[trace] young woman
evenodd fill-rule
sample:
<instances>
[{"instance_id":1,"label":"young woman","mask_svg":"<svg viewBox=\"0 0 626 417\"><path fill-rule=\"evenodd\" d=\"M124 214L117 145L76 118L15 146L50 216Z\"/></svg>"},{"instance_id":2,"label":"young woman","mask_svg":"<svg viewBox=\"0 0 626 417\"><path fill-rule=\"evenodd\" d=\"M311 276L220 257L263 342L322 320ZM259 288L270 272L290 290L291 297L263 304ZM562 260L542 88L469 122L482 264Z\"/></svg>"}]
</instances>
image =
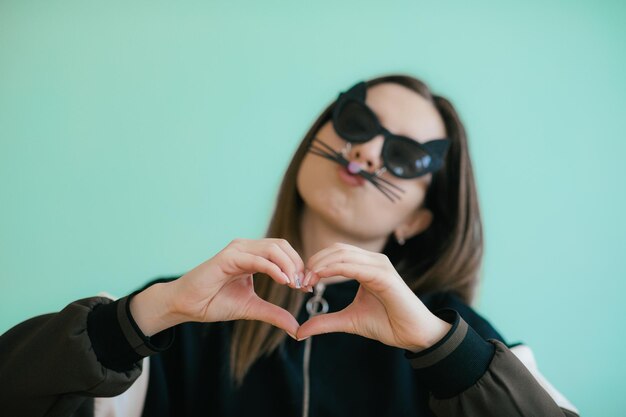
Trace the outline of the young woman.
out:
<instances>
[{"instance_id":1,"label":"young woman","mask_svg":"<svg viewBox=\"0 0 626 417\"><path fill-rule=\"evenodd\" d=\"M98 297L76 301L58 313L37 317L18 325L0 337L0 408L10 415L45 416L194 416L199 415L316 416L339 415L380 416L577 416L577 411L537 371L528 346L508 346L493 327L469 307L477 285L483 245L480 215L465 131L453 106L445 98L433 95L425 84L411 76L393 75L355 84L324 110L305 136L285 174L266 239L236 239L216 255L179 278L161 279L120 300Z\"/></svg>"}]
</instances>

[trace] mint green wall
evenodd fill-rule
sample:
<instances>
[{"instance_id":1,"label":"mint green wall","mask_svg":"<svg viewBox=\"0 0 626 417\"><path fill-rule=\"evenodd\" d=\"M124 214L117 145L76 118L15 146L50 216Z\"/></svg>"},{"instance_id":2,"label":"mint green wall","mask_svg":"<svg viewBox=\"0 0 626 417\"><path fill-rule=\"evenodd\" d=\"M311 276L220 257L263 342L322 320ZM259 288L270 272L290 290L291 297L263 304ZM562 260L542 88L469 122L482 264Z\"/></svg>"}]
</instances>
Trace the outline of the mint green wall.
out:
<instances>
[{"instance_id":1,"label":"mint green wall","mask_svg":"<svg viewBox=\"0 0 626 417\"><path fill-rule=\"evenodd\" d=\"M181 273L213 255L234 237L262 237L282 173L307 127L338 91L358 80L389 72L410 72L421 77L456 104L468 128L485 223L486 249L483 286L477 306L510 341L524 341L533 347L543 374L581 409L583 416L623 416L626 337L623 331L626 234L623 161L626 150L626 3L599 1L463 2L263 1L128 2L4 1L0 3L0 332L33 315L60 309L69 301L105 290L122 296L158 275Z\"/></svg>"}]
</instances>

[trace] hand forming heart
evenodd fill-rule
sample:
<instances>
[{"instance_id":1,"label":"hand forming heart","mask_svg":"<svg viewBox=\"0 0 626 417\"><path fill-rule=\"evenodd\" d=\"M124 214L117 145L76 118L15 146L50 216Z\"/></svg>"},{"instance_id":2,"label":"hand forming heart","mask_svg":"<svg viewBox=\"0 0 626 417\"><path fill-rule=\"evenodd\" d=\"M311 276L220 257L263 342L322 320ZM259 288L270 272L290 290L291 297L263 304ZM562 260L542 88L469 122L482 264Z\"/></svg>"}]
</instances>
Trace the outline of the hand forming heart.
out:
<instances>
[{"instance_id":1,"label":"hand forming heart","mask_svg":"<svg viewBox=\"0 0 626 417\"><path fill-rule=\"evenodd\" d=\"M444 336L452 326L432 314L407 285L397 272L386 255L367 251L351 245L337 243L316 253L307 263L307 268L310 272L305 278L305 285L316 284L320 279L336 276L341 276L358 280L360 286L353 302L344 309L338 312L315 316L302 324L298 330L296 337L301 340L313 335L332 332L346 332L377 340L388 345L414 351L423 349L433 344Z\"/></svg>"},{"instance_id":2,"label":"hand forming heart","mask_svg":"<svg viewBox=\"0 0 626 417\"><path fill-rule=\"evenodd\" d=\"M215 322L245 319L264 321L282 329L295 338L299 325L296 319L286 310L262 299L255 293L253 283L253 273L262 272L281 285L288 285L293 288L300 287L297 283L303 279L304 265L299 255L286 240L266 238L258 240L236 239L231 242L215 256L199 265L175 281L151 286L132 298L130 306L132 316L144 334L148 336L180 323L192 321L199 322Z\"/></svg>"},{"instance_id":3,"label":"hand forming heart","mask_svg":"<svg viewBox=\"0 0 626 417\"><path fill-rule=\"evenodd\" d=\"M351 333L377 340L388 345L415 351L422 349L436 342L449 330L450 325L431 313L405 283L385 255L364 250L354 246L338 243L320 251L310 258L307 264L308 275L304 277L305 266L298 254L285 239L267 239L258 240L236 239L211 259L201 264L177 280L166 284L157 284L136 295L131 302L131 313L144 333L149 336L176 324L188 321L212 322L247 319L264 321L282 329L298 340L322 333L341 332ZM303 287L316 285L321 279L337 276L358 280L360 287L353 302L342 311L316 316L299 326L295 318L286 310L260 298L254 291L252 275L256 272L263 272L278 283L305 291Z\"/></svg>"}]
</instances>

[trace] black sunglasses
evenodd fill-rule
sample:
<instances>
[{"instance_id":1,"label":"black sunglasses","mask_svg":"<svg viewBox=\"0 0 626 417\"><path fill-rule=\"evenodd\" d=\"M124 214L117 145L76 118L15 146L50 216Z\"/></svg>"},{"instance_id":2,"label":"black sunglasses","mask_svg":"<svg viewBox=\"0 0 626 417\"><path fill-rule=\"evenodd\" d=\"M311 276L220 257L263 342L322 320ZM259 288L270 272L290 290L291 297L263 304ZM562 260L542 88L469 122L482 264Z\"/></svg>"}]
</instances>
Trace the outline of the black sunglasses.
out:
<instances>
[{"instance_id":1,"label":"black sunglasses","mask_svg":"<svg viewBox=\"0 0 626 417\"><path fill-rule=\"evenodd\" d=\"M415 140L407 137L393 134L383 127L374 113L365 103L367 86L365 82L359 82L347 91L340 94L333 110L332 119L335 130L342 138L351 143L365 143L381 133L385 138L382 150L382 156L384 167L393 175L400 178L410 179L434 172L442 167L445 155L451 141L446 138L433 140L423 143L419 143Z\"/></svg>"}]
</instances>

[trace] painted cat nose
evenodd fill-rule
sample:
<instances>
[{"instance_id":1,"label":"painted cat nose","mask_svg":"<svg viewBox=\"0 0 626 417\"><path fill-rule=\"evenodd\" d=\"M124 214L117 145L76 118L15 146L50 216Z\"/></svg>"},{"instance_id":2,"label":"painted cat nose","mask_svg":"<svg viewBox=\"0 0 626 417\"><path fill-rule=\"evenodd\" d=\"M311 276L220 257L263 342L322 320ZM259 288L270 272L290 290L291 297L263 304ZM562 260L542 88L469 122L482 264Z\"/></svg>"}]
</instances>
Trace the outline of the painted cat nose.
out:
<instances>
[{"instance_id":1,"label":"painted cat nose","mask_svg":"<svg viewBox=\"0 0 626 417\"><path fill-rule=\"evenodd\" d=\"M349 155L348 154L350 161L360 164L362 168L370 172L373 172L381 168L382 164L382 160L381 156L383 143L384 139L382 135L380 135L366 142L358 144L353 143L350 148Z\"/></svg>"}]
</instances>

